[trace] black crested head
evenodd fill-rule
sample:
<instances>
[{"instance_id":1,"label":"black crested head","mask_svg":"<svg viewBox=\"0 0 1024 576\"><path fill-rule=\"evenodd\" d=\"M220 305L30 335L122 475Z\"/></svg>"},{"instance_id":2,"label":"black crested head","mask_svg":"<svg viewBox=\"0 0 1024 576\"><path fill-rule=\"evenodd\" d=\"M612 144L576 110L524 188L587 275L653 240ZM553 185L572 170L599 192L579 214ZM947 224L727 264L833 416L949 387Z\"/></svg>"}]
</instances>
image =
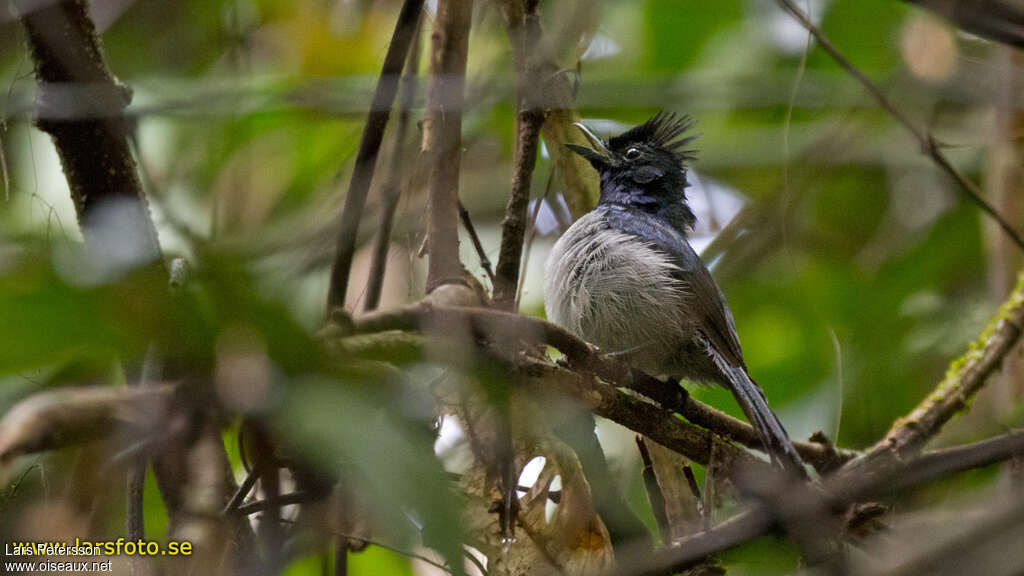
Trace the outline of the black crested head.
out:
<instances>
[{"instance_id":1,"label":"black crested head","mask_svg":"<svg viewBox=\"0 0 1024 576\"><path fill-rule=\"evenodd\" d=\"M638 148L653 163L671 164L679 170L685 171L686 163L696 158L696 151L688 146L698 135L686 134L696 123L689 115L677 115L670 112L660 111L644 123L636 126L609 140L608 146L612 152L620 154L624 157L628 154L631 148Z\"/></svg>"},{"instance_id":2,"label":"black crested head","mask_svg":"<svg viewBox=\"0 0 1024 576\"><path fill-rule=\"evenodd\" d=\"M696 219L686 203L685 189L688 185L686 178L687 163L695 158L697 152L688 145L698 136L687 134L694 124L692 117L661 111L646 122L610 139L605 143L583 126L578 124L593 147L567 145L588 160L601 176L601 204L617 204L639 209L665 219L679 230L684 231L695 223Z\"/></svg>"}]
</instances>

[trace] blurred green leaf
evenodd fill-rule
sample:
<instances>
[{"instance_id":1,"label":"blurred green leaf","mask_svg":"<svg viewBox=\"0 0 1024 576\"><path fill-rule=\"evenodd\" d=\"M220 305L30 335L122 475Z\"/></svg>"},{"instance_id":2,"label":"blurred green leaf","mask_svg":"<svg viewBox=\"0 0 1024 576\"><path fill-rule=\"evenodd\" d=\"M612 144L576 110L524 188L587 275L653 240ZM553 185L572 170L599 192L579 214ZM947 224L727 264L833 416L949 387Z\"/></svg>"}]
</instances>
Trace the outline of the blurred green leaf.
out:
<instances>
[{"instance_id":1,"label":"blurred green leaf","mask_svg":"<svg viewBox=\"0 0 1024 576\"><path fill-rule=\"evenodd\" d=\"M646 48L647 66L650 70L658 72L671 72L687 68L699 57L701 49L715 35L728 27L740 24L743 18L743 3L738 0L724 0L699 7L694 3L682 3L672 0L648 0L644 5L644 22L650 39Z\"/></svg>"},{"instance_id":2,"label":"blurred green leaf","mask_svg":"<svg viewBox=\"0 0 1024 576\"><path fill-rule=\"evenodd\" d=\"M820 27L833 44L857 67L872 74L891 72L899 65L899 42L897 32L907 10L906 4L882 0L834 0L828 4ZM834 68L838 66L823 50L815 50L809 57L808 66L816 68ZM797 5L804 9L803 3L798 1Z\"/></svg>"},{"instance_id":3,"label":"blurred green leaf","mask_svg":"<svg viewBox=\"0 0 1024 576\"><path fill-rule=\"evenodd\" d=\"M356 474L357 493L368 500L370 509L383 511L393 521L406 516L405 522L411 529L420 523L423 545L437 549L455 567L461 566L461 545L460 504L445 473L433 454L432 435L429 430L416 428L395 417L394 410L379 406L357 391L361 384L309 379L295 383L289 390L276 427L299 452L329 470L343 469L349 474Z\"/></svg>"}]
</instances>

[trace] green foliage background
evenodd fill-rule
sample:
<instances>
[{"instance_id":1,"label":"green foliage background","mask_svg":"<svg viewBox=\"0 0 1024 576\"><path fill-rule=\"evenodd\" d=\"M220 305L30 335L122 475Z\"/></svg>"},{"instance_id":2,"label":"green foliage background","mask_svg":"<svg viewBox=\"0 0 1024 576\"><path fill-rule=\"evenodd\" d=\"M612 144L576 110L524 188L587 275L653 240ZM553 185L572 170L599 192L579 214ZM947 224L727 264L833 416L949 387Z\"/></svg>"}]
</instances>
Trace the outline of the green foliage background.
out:
<instances>
[{"instance_id":1,"label":"green foliage background","mask_svg":"<svg viewBox=\"0 0 1024 576\"><path fill-rule=\"evenodd\" d=\"M79 233L52 145L29 125L34 84L16 20L0 16L1 137L10 175L0 215L0 410L37 389L102 381L121 381L114 359L137 362L155 338L202 367L216 364L219 338L239 326L258 335L274 365L283 434L327 459L349 458L384 482L375 496L399 520L409 505L442 524L423 529L425 541L455 543L455 503L423 439L385 410L376 384L388 375L334 365L312 352L311 338L321 319L333 230L373 86L399 6L394 1L138 0L96 12L111 69L136 92L131 111L139 116L140 157L165 252L189 258L196 275L187 291L169 295L158 270L134 270L84 283L75 262ZM991 243L978 210L930 164L904 132L821 50L803 51L807 36L767 0L650 0L634 2L541 2L548 29L576 10L596 15L596 35L611 53L580 63L578 101L583 118L635 124L661 108L690 113L700 121L698 175L742 197L750 223L738 239L713 245L716 276L728 295L751 370L796 437L821 429L847 447L866 447L925 395L993 313ZM999 82L991 44L958 34L946 24L894 0L813 0L810 5L827 36L918 122L928 125L964 172L984 185L993 91ZM493 259L512 174L514 76L500 15L492 3L479 1L471 41L461 194ZM416 176L400 211L395 242L405 250L390 262L407 273L389 303L415 299L422 289L422 264L414 256L422 226L423 196ZM942 441L972 439L1019 421L1017 407L994 401L990 390L978 400L970 417L953 425ZM759 541L726 556L735 573L783 573L793 568L795 553L773 541ZM352 557L351 574L410 574L406 558L375 547ZM555 236L538 237L528 266L524 312L541 315L541 264ZM613 463L623 467L635 508L650 518L632 453L609 451ZM18 489L5 491L0 510L18 510L44 490L38 476L29 473ZM167 518L150 478L145 496L149 534L161 538ZM946 53L914 51L909 34L922 27L937 40L950 40ZM943 77L921 77L914 59L952 61ZM695 395L739 415L727 391L701 388ZM421 537L409 525L386 534L397 546L412 549ZM320 574L320 560L309 556L289 565L288 575ZM27 466L66 470L68 457L61 454L26 460ZM535 198L543 195L551 165L542 154L533 183ZM115 500L107 512L112 534L123 524ZM981 485L992 477L982 472L954 482ZM463 241L463 261L475 268L476 256ZM368 216L362 229L368 239L377 221ZM225 444L234 451L235 431L228 430ZM395 385L414 388L416 375Z\"/></svg>"}]
</instances>

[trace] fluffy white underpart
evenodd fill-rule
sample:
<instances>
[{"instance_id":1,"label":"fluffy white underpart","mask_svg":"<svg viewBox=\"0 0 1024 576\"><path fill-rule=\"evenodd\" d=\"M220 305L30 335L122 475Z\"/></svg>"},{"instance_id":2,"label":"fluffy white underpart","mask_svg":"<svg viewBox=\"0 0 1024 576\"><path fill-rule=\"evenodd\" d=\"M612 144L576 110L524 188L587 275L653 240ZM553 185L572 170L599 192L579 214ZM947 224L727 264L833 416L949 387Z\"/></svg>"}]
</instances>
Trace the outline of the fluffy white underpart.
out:
<instances>
[{"instance_id":1,"label":"fluffy white underpart","mask_svg":"<svg viewBox=\"0 0 1024 576\"><path fill-rule=\"evenodd\" d=\"M677 353L681 339L690 333L684 313L687 287L672 274L678 269L667 256L642 239L610 228L599 212L591 212L572 225L555 245L547 261L545 273L545 310L549 319L609 353L624 353L631 357L634 363L660 372L668 359Z\"/></svg>"}]
</instances>

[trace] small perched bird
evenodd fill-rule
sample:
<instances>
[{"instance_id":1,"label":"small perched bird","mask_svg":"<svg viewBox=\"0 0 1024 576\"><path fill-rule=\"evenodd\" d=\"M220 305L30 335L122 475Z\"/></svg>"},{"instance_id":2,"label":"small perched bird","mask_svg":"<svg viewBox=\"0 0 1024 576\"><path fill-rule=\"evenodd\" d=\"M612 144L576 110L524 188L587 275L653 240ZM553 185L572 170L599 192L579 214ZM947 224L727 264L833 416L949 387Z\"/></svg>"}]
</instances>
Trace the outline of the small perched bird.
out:
<instances>
[{"instance_id":1,"label":"small perched bird","mask_svg":"<svg viewBox=\"0 0 1024 576\"><path fill-rule=\"evenodd\" d=\"M696 136L686 134L694 123L689 117L660 112L646 122L604 142L583 125L577 123L592 147L566 145L586 159L600 174L600 197L597 207L574 223L557 241L546 262L545 307L548 318L608 353L622 353L634 366L652 374L668 376L671 385L678 385L677 379L724 386L732 392L748 419L756 427L773 461L802 478L807 473L780 420L769 407L761 388L748 375L729 307L710 273L688 242L687 234L697 220L686 200L686 163L694 158L694 151L688 147Z\"/></svg>"}]
</instances>

